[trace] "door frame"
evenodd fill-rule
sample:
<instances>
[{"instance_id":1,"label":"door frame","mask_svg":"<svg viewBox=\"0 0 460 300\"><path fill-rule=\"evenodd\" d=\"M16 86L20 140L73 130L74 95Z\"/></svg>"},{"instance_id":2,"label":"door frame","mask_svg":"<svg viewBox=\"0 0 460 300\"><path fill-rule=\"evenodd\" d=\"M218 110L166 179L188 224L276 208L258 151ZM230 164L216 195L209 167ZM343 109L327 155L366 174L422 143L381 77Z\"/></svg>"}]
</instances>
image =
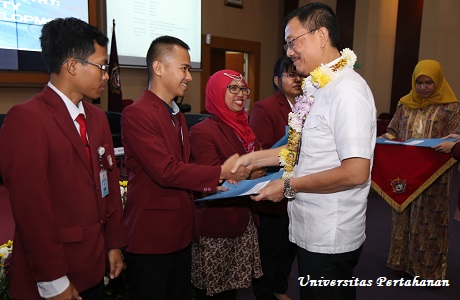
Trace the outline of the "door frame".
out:
<instances>
[{"instance_id":1,"label":"door frame","mask_svg":"<svg viewBox=\"0 0 460 300\"><path fill-rule=\"evenodd\" d=\"M221 49L229 51L243 52L248 54L248 84L251 90L250 100L251 100L249 111L251 111L254 101L259 99L260 79L260 58L261 46L260 42L251 41L214 36L211 36L208 44L207 42L206 34L202 34L202 66L201 79L200 102L200 113L206 113L205 102L205 96L206 84L211 72L211 49Z\"/></svg>"}]
</instances>

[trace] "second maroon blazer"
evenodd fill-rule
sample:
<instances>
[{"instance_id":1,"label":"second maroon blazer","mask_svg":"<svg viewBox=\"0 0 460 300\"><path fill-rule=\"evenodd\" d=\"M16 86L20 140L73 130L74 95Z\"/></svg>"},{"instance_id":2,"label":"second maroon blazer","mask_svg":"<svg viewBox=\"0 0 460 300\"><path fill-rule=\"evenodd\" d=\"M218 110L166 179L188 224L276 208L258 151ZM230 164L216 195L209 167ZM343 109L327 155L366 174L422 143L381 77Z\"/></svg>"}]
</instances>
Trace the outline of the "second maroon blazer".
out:
<instances>
[{"instance_id":1,"label":"second maroon blazer","mask_svg":"<svg viewBox=\"0 0 460 300\"><path fill-rule=\"evenodd\" d=\"M196 202L196 228L198 236L216 237L234 237L242 235L248 224L251 211L250 209L252 202L248 197L238 197L218 200ZM214 165L220 165L229 157L236 153L242 155L246 153L241 142L231 127L215 116L212 116L191 127L190 136L193 160L199 164ZM260 149L256 142L256 150Z\"/></svg>"},{"instance_id":2,"label":"second maroon blazer","mask_svg":"<svg viewBox=\"0 0 460 300\"><path fill-rule=\"evenodd\" d=\"M288 116L291 111L290 105L285 95L280 91L277 92L265 99L255 102L249 121L250 125L254 132L263 149L269 149L286 134L286 127L288 124Z\"/></svg>"},{"instance_id":3,"label":"second maroon blazer","mask_svg":"<svg viewBox=\"0 0 460 300\"><path fill-rule=\"evenodd\" d=\"M123 110L121 127L122 131L122 142L124 147L128 177L128 185L127 200L124 212L124 220L128 237L128 252L139 254L162 254L175 252L184 249L191 243L194 213L194 208L192 191L215 192L221 172L221 166L201 166L189 163L190 153L190 144L185 119L182 113L183 152L172 121L170 113L162 100L149 90L145 90L139 99Z\"/></svg>"}]
</instances>

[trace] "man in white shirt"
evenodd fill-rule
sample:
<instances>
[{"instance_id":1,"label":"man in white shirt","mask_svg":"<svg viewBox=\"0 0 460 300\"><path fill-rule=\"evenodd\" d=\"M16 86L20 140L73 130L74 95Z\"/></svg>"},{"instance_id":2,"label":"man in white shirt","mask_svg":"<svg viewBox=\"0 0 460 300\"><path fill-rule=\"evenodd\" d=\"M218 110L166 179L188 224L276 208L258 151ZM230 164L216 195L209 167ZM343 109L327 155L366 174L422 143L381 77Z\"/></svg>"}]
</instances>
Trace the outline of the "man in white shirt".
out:
<instances>
[{"instance_id":1,"label":"man in white shirt","mask_svg":"<svg viewBox=\"0 0 460 300\"><path fill-rule=\"evenodd\" d=\"M292 138L285 149L285 154L278 149L260 151L241 157L236 166L242 165L257 167L277 164L279 159L286 164L283 179L274 181L260 190L258 195L251 197L257 201L263 200L280 201L285 196L291 199L288 205L290 224L290 240L296 244L302 299L355 299L356 292L353 271L358 261L365 235L365 217L376 134L376 111L373 96L364 79L352 69L356 57L349 48L341 52L337 49L339 38L338 21L330 6L320 3L310 3L293 11L285 18L285 48L287 56L292 59L298 72L310 76L305 80L304 93L293 110L291 128L301 128L291 136L301 136L300 141ZM314 286L314 280L329 280L334 283L324 287ZM293 167L293 173L288 171Z\"/></svg>"}]
</instances>

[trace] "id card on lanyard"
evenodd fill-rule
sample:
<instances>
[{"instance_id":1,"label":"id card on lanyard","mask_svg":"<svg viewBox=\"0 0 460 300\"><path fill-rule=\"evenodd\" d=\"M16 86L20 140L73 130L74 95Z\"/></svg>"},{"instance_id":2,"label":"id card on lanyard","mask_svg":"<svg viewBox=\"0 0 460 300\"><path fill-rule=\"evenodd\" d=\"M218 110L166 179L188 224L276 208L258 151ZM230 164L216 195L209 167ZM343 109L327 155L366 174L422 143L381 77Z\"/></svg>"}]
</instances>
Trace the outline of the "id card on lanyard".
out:
<instances>
[{"instance_id":1,"label":"id card on lanyard","mask_svg":"<svg viewBox=\"0 0 460 300\"><path fill-rule=\"evenodd\" d=\"M101 191L102 198L106 197L109 193L108 181L107 174L107 169L106 171L103 167L102 161L102 157L105 153L105 148L101 146L101 147L98 148L98 150L100 165L101 170L99 174L100 183Z\"/></svg>"}]
</instances>

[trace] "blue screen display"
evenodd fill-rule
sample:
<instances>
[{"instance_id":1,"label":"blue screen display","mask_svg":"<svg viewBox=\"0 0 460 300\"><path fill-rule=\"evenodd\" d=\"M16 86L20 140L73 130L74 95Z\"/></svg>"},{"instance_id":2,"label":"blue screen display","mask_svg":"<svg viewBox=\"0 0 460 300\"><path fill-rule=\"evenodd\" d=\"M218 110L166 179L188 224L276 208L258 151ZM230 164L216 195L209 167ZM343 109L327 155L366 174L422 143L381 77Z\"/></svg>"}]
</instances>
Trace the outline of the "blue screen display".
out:
<instances>
[{"instance_id":1,"label":"blue screen display","mask_svg":"<svg viewBox=\"0 0 460 300\"><path fill-rule=\"evenodd\" d=\"M41 51L40 42L41 29L44 24L55 18L75 17L88 22L88 0L13 0L9 1L0 1L0 69L13 70L43 70L44 65L42 61L37 62L38 66L34 66L33 60L37 59L41 60L39 52Z\"/></svg>"}]
</instances>

